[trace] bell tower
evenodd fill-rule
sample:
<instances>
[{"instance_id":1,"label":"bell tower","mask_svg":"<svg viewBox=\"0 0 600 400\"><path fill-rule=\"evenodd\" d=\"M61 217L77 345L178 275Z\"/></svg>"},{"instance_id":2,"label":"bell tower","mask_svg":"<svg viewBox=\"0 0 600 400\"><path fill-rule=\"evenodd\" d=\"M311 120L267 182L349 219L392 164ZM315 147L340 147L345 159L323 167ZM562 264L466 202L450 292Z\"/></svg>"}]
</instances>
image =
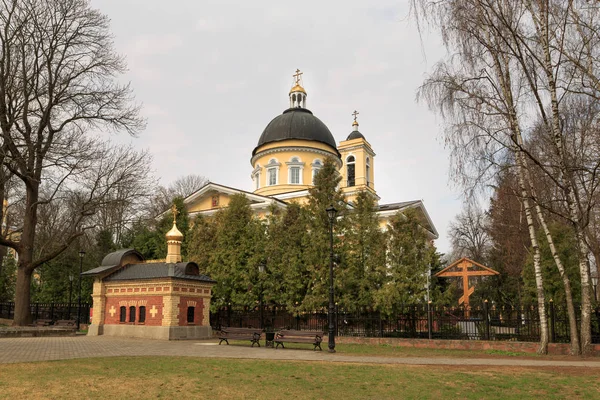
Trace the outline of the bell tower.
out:
<instances>
[{"instance_id":1,"label":"bell tower","mask_svg":"<svg viewBox=\"0 0 600 400\"><path fill-rule=\"evenodd\" d=\"M359 112L355 110L352 114L354 119L352 125L353 129L345 141L341 141L337 149L341 153L342 167L340 171L342 177L341 186L342 190L349 201L353 201L360 190L364 190L370 193L378 200L380 199L375 190L374 171L374 162L375 154L370 144L358 129L359 125L357 119Z\"/></svg>"}]
</instances>

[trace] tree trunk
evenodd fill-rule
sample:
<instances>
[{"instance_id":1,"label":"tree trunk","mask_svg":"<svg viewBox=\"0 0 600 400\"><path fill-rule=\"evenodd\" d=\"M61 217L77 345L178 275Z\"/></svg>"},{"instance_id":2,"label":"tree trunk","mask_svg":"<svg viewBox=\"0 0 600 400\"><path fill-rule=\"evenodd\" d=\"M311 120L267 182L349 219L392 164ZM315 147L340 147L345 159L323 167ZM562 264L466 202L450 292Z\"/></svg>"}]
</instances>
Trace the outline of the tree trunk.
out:
<instances>
[{"instance_id":1,"label":"tree trunk","mask_svg":"<svg viewBox=\"0 0 600 400\"><path fill-rule=\"evenodd\" d=\"M560 127L561 117L558 104L557 83L554 74L549 35L549 6L546 2L541 8L542 14L538 21L541 26L540 39L544 55L543 64L543 69L547 79L552 111L551 126L553 140L559 158L562 187L571 222L575 231L578 245L579 268L581 283L581 315L580 342L582 354L588 355L592 352L591 331L591 317L590 274L588 260L588 250L585 240L585 225L579 207L581 203L578 198L577 187L574 183L573 176L569 167L568 156L565 152L565 148Z\"/></svg>"},{"instance_id":2,"label":"tree trunk","mask_svg":"<svg viewBox=\"0 0 600 400\"><path fill-rule=\"evenodd\" d=\"M39 191L39 180L27 186L27 195L25 207L25 214L21 238L17 252L19 258L17 272L17 280L15 294L15 309L13 325L18 326L24 326L30 324L32 320L30 312L30 296L31 280L34 269L33 264L33 246L35 238L35 230L37 223L37 214Z\"/></svg>"},{"instance_id":3,"label":"tree trunk","mask_svg":"<svg viewBox=\"0 0 600 400\"><path fill-rule=\"evenodd\" d=\"M19 266L17 270L17 278L15 296L15 304L13 324L15 326L25 326L32 323L32 319L30 307L30 292L32 275L33 271L29 268L23 268L21 262L19 262Z\"/></svg>"},{"instance_id":4,"label":"tree trunk","mask_svg":"<svg viewBox=\"0 0 600 400\"><path fill-rule=\"evenodd\" d=\"M533 257L538 305L538 310L540 322L540 345L537 351L538 354L547 354L549 338L548 328L548 324L545 307L545 297L543 285L543 280L541 268L541 256L539 246L536 235L527 189L524 176L526 168L523 151L516 150L518 169L518 181L521 193L521 196L525 211L528 228L531 242L534 253ZM518 140L520 139L520 134L518 133Z\"/></svg>"},{"instance_id":5,"label":"tree trunk","mask_svg":"<svg viewBox=\"0 0 600 400\"><path fill-rule=\"evenodd\" d=\"M581 351L575 309L573 302L572 290L569 278L565 271L564 267L556 249L553 239L541 210L540 206L536 202L536 212L540 223L544 231L555 263L563 282L567 307L569 322L571 345L571 355L580 355Z\"/></svg>"}]
</instances>

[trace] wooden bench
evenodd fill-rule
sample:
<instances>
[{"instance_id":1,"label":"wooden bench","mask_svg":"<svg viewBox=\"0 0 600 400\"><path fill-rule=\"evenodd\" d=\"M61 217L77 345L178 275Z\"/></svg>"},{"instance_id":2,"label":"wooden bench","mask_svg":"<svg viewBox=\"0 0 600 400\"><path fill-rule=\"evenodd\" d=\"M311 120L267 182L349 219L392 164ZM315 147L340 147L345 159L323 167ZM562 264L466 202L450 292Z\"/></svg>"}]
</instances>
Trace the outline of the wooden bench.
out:
<instances>
[{"instance_id":1,"label":"wooden bench","mask_svg":"<svg viewBox=\"0 0 600 400\"><path fill-rule=\"evenodd\" d=\"M293 343L308 343L313 345L313 350L317 349L322 350L321 345L320 345L325 334L324 332L320 331L309 331L287 330L280 330L276 335L274 340L276 344L276 349L280 345L285 349L284 342Z\"/></svg>"},{"instance_id":2,"label":"wooden bench","mask_svg":"<svg viewBox=\"0 0 600 400\"><path fill-rule=\"evenodd\" d=\"M42 327L49 326L52 324L52 320L50 319L38 319L30 326L38 327Z\"/></svg>"},{"instance_id":3,"label":"wooden bench","mask_svg":"<svg viewBox=\"0 0 600 400\"><path fill-rule=\"evenodd\" d=\"M61 327L70 327L75 328L76 326L76 321L74 320L57 320L54 324L54 326Z\"/></svg>"},{"instance_id":4,"label":"wooden bench","mask_svg":"<svg viewBox=\"0 0 600 400\"><path fill-rule=\"evenodd\" d=\"M260 348L260 344L259 342L261 337L262 331L261 329L253 328L239 328L227 327L221 329L218 336L220 340L219 345L224 341L229 345L228 340L250 340L252 344L252 348L256 343Z\"/></svg>"}]
</instances>

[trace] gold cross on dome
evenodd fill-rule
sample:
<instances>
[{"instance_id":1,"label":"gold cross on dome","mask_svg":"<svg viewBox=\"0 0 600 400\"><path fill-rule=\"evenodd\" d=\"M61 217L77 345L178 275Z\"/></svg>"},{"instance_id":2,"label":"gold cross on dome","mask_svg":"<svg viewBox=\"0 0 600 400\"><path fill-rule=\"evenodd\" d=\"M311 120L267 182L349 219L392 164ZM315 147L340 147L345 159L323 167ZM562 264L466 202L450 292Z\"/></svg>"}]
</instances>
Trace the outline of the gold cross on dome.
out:
<instances>
[{"instance_id":1,"label":"gold cross on dome","mask_svg":"<svg viewBox=\"0 0 600 400\"><path fill-rule=\"evenodd\" d=\"M300 84L301 75L303 74L298 68L293 76L295 81L295 84Z\"/></svg>"},{"instance_id":2,"label":"gold cross on dome","mask_svg":"<svg viewBox=\"0 0 600 400\"><path fill-rule=\"evenodd\" d=\"M173 222L175 225L176 221L176 218L178 214L178 212L177 208L175 204L174 203L171 209L173 214Z\"/></svg>"},{"instance_id":3,"label":"gold cross on dome","mask_svg":"<svg viewBox=\"0 0 600 400\"><path fill-rule=\"evenodd\" d=\"M352 114L354 116L354 120L356 123L357 119L357 115L359 114L359 112L355 110Z\"/></svg>"}]
</instances>

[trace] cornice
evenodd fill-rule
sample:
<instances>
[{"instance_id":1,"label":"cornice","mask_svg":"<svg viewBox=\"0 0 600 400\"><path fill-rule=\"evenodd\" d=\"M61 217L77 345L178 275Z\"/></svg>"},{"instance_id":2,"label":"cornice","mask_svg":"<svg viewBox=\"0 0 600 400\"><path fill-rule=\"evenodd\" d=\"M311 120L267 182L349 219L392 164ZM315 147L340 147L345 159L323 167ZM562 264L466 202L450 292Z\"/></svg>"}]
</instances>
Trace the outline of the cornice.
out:
<instances>
[{"instance_id":1,"label":"cornice","mask_svg":"<svg viewBox=\"0 0 600 400\"><path fill-rule=\"evenodd\" d=\"M258 153L254 155L251 159L251 165L254 166L257 159L268 155L277 153L286 152L309 151L321 155L325 157L333 157L338 165L338 169L342 165L341 161L337 155L333 153L324 150L306 146L284 146L265 150Z\"/></svg>"}]
</instances>

